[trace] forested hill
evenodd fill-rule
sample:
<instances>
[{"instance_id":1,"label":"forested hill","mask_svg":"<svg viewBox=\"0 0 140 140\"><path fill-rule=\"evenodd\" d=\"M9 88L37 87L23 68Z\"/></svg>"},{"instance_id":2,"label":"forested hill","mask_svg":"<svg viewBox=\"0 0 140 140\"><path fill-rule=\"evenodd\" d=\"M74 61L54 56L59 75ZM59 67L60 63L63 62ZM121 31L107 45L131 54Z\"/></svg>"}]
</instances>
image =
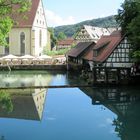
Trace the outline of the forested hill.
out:
<instances>
[{"instance_id":1,"label":"forested hill","mask_svg":"<svg viewBox=\"0 0 140 140\"><path fill-rule=\"evenodd\" d=\"M115 18L115 16L107 16L109 17L100 18L91 20L87 20L73 25L67 25L55 27L54 30L55 36L57 36L59 32L64 32L67 37L69 37L73 36L78 29L82 26L84 25L88 25L102 27L116 27L117 25Z\"/></svg>"}]
</instances>

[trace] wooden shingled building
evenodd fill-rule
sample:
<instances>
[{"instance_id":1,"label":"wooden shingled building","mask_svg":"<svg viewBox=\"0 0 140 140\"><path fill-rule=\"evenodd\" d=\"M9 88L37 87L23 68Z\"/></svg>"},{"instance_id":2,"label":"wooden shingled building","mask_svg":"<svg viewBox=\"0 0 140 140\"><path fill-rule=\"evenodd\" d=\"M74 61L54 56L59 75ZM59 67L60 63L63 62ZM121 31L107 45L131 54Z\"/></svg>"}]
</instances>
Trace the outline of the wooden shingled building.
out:
<instances>
[{"instance_id":1,"label":"wooden shingled building","mask_svg":"<svg viewBox=\"0 0 140 140\"><path fill-rule=\"evenodd\" d=\"M92 47L96 44L93 42L81 42L79 43L66 54L69 68L80 69L86 64L85 58L85 54L89 51L92 51L90 50L94 48Z\"/></svg>"}]
</instances>

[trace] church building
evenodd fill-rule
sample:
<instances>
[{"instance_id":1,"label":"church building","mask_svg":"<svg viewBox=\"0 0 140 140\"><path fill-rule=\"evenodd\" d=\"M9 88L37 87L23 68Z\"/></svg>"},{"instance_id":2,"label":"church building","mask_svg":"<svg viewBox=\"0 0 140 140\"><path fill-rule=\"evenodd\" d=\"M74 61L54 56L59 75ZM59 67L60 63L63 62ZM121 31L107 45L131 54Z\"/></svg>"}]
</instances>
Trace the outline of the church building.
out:
<instances>
[{"instance_id":1,"label":"church building","mask_svg":"<svg viewBox=\"0 0 140 140\"><path fill-rule=\"evenodd\" d=\"M27 55L40 56L43 52L44 47L48 46L47 45L47 24L46 20L45 13L42 0L31 0L31 6L29 10L25 13L15 15L14 14L12 18L14 19L15 23L12 29L9 34L9 36L7 39L7 41L9 45L9 47L0 47L0 55L2 56L6 55L11 54L19 56Z\"/></svg>"}]
</instances>

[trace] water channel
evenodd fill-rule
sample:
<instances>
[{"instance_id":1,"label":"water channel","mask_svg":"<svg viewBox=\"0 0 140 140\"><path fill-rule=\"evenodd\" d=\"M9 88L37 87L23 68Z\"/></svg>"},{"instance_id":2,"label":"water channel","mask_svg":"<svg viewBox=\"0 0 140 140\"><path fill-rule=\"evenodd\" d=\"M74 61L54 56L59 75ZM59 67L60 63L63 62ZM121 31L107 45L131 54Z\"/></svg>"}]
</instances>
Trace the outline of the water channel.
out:
<instances>
[{"instance_id":1,"label":"water channel","mask_svg":"<svg viewBox=\"0 0 140 140\"><path fill-rule=\"evenodd\" d=\"M33 71L14 71L10 73L6 72L1 72L0 75L1 82L0 83L0 87L7 87L7 88L7 90L1 90L0 99L0 140L140 140L140 132L139 134L140 126L140 88L138 87L91 87L87 88L83 87L77 88L65 88L37 89L8 89L8 88L13 87L37 86L56 85L66 85L79 84L84 82L77 75L73 75L69 73L59 72Z\"/></svg>"}]
</instances>

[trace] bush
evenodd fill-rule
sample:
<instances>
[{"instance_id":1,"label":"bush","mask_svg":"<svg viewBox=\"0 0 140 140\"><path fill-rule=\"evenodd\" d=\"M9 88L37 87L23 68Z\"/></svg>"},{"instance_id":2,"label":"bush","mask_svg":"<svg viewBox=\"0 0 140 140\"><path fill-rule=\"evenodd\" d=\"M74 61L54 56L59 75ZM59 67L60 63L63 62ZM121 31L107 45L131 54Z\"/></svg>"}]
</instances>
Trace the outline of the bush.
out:
<instances>
[{"instance_id":1,"label":"bush","mask_svg":"<svg viewBox=\"0 0 140 140\"><path fill-rule=\"evenodd\" d=\"M54 52L54 50L50 51L46 51L48 50L44 51L44 54L51 56L58 55L64 55L71 49L66 48L68 49L55 50Z\"/></svg>"},{"instance_id":2,"label":"bush","mask_svg":"<svg viewBox=\"0 0 140 140\"><path fill-rule=\"evenodd\" d=\"M9 96L9 92L8 94L7 92L2 90L1 92L0 90L0 106L2 109L7 111L8 112L12 112L13 110L13 106L10 95Z\"/></svg>"}]
</instances>

